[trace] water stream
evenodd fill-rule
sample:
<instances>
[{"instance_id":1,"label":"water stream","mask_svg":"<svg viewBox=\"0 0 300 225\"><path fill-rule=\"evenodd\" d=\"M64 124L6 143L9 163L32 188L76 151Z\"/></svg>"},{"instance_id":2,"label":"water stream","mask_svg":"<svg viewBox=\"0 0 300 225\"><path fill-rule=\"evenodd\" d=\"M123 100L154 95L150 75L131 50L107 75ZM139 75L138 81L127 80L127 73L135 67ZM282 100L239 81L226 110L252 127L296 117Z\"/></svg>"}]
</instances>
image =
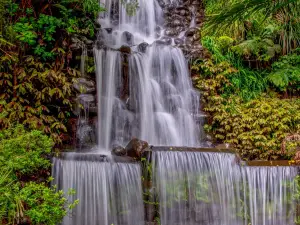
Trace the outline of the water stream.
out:
<instances>
[{"instance_id":1,"label":"water stream","mask_svg":"<svg viewBox=\"0 0 300 225\"><path fill-rule=\"evenodd\" d=\"M157 189L158 196L160 204L161 225L175 224L186 225L286 225L294 225L295 212L293 199L294 191L294 179L298 172L296 167L255 167L239 166L236 162L234 154L220 153L176 152L155 151L152 156L153 166L154 185Z\"/></svg>"},{"instance_id":2,"label":"water stream","mask_svg":"<svg viewBox=\"0 0 300 225\"><path fill-rule=\"evenodd\" d=\"M126 11L126 7L118 5L115 1L107 0L102 2L109 10L99 18L103 28L98 39L108 47L116 49L122 46L131 47L131 54L127 54L128 62L128 80L122 72L120 52L113 50L95 49L98 85L99 128L98 133L99 144L101 149L108 149L113 145L125 145L133 137L137 137L154 145L199 146L200 130L195 121L195 115L199 115L199 93L193 90L186 58L180 49L171 45L163 45L156 41L162 38L162 32L157 32L163 23L162 10L156 0L139 0L139 7L134 16L130 16ZM147 42L142 51L138 45ZM117 13L108 13L117 9ZM112 30L106 28L114 27Z\"/></svg>"},{"instance_id":3,"label":"water stream","mask_svg":"<svg viewBox=\"0 0 300 225\"><path fill-rule=\"evenodd\" d=\"M163 10L156 0L138 0L139 6L134 15L128 15L126 8L119 0L99 0L108 9L100 15L99 20L102 27L94 50L96 69L98 114L97 131L97 151L86 153L69 153L53 160L53 175L58 188L67 192L71 188L75 189L76 195L69 197L70 202L79 198L79 204L63 221L62 225L144 225L144 209L140 165L129 162L117 161L112 158L110 151L113 146L118 145L125 146L131 138L136 137L156 146L200 146L201 129L196 121L200 114L200 95L192 86L187 61L181 49L175 46L174 38L170 41L164 37L164 23ZM159 198L159 212L161 225L292 225L294 217L291 197L294 192L293 179L297 173L296 167L242 167L235 163L235 155L222 153L171 152L155 151L152 156L153 194ZM78 132L91 132L88 125L87 110L81 117L82 125ZM165 4L179 5L180 0L164 0ZM81 96L85 103L94 101ZM192 17L190 28L196 25ZM84 74L85 68L82 63L81 68ZM126 4L132 0L124 0Z\"/></svg>"},{"instance_id":4,"label":"water stream","mask_svg":"<svg viewBox=\"0 0 300 225\"><path fill-rule=\"evenodd\" d=\"M53 164L53 177L55 177L56 184L67 194L71 188L75 190L75 195L69 196L68 200L71 202L79 198L79 204L64 218L63 225L140 225L144 224L144 213L142 195L140 165L131 163L117 163L104 156L96 154L89 154L67 153L61 159L55 158Z\"/></svg>"}]
</instances>

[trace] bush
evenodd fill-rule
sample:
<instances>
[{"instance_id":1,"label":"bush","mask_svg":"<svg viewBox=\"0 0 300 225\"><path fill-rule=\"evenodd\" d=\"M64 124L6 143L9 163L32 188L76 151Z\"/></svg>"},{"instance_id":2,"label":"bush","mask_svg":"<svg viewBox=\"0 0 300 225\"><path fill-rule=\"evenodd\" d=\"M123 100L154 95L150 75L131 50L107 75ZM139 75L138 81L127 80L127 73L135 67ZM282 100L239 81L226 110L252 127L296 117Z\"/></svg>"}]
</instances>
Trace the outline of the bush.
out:
<instances>
[{"instance_id":1,"label":"bush","mask_svg":"<svg viewBox=\"0 0 300 225\"><path fill-rule=\"evenodd\" d=\"M24 129L24 127L19 125L19 126L5 130L0 133L0 164L4 167L16 173L26 174L27 173L33 173L39 170L43 169L47 169L51 166L50 161L45 158L46 155L51 153L53 142L49 137L45 135L40 131L35 130L28 132Z\"/></svg>"},{"instance_id":2,"label":"bush","mask_svg":"<svg viewBox=\"0 0 300 225\"><path fill-rule=\"evenodd\" d=\"M77 201L69 205L62 191L56 191L56 187L49 187L48 185L50 180L49 171L51 165L50 161L46 158L51 152L53 142L50 138L39 131L26 131L22 125L17 126L0 132L0 220L1 224L23 224L21 223L54 225L60 222L67 213L67 208L73 208L79 202ZM41 171L45 171L47 175L47 181L43 176L41 180Z\"/></svg>"},{"instance_id":3,"label":"bush","mask_svg":"<svg viewBox=\"0 0 300 225\"><path fill-rule=\"evenodd\" d=\"M217 140L232 144L241 154L245 159L266 159L270 160L283 159L289 159L296 154L296 146L300 144L300 142L290 143L287 147L287 151L281 151L281 145L285 138L292 134L300 133L300 99L284 100L276 98L262 97L243 104L239 98L225 99L221 97L214 97L215 102L214 106L205 108L205 111L210 112L212 116L210 125L206 125L206 129L214 134Z\"/></svg>"}]
</instances>

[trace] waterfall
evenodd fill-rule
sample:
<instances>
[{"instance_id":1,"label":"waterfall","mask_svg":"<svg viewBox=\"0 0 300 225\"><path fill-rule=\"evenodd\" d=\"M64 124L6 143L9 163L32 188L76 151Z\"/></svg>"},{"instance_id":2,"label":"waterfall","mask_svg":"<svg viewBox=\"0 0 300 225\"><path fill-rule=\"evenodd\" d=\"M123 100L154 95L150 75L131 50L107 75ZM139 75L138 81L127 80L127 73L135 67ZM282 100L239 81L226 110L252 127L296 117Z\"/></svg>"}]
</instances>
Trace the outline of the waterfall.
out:
<instances>
[{"instance_id":1,"label":"waterfall","mask_svg":"<svg viewBox=\"0 0 300 225\"><path fill-rule=\"evenodd\" d=\"M211 153L164 151L161 146L200 146L201 130L197 120L201 117L199 93L193 89L188 64L183 51L187 45L194 45L198 48L190 48L192 54L202 49L199 40L200 36L196 27L199 22L195 17L200 1L191 1L191 7L187 8L187 0L138 0L139 7L129 15L128 8L133 0L108 0L100 0L100 4L106 6L106 11L101 13L99 17L100 29L94 50L96 70L98 115L97 122L97 147L86 153L65 153L59 158L53 158L53 176L58 188L67 193L70 188L75 190L76 194L68 197L69 202L79 198L79 204L63 220L62 225L145 225L145 220L140 165L113 157L110 152L113 146L125 146L134 136L156 146L152 153L152 197L158 198L160 225L293 225L294 213L292 198L294 194L294 179L298 170L293 167L251 167L238 165L234 154L224 153ZM80 141L90 143L87 139L92 129L89 124L89 106L95 99L85 94L78 97L84 108L84 114L79 116L80 126L77 132ZM174 22L172 16L164 19L164 14L171 14L177 12ZM82 74L86 69L82 60ZM180 21L184 17L188 18L184 21Z\"/></svg>"},{"instance_id":2,"label":"waterfall","mask_svg":"<svg viewBox=\"0 0 300 225\"><path fill-rule=\"evenodd\" d=\"M237 165L234 154L221 153L175 152L154 151L152 157L153 167L154 185L157 189L160 206L160 216L162 225L174 224L199 225L294 225L294 203L292 199L294 192L294 179L297 174L297 167L250 167Z\"/></svg>"},{"instance_id":3,"label":"waterfall","mask_svg":"<svg viewBox=\"0 0 300 225\"><path fill-rule=\"evenodd\" d=\"M68 198L70 203L79 198L79 203L71 213L64 218L63 225L140 225L144 224L144 215L141 182L141 174L139 164L127 163L118 163L106 160L99 155L90 154L68 153L62 159L54 158L53 174L57 184L66 194L72 188L77 194Z\"/></svg>"},{"instance_id":4,"label":"waterfall","mask_svg":"<svg viewBox=\"0 0 300 225\"><path fill-rule=\"evenodd\" d=\"M159 30L163 25L162 9L156 0L139 0L139 6L134 16L126 13L126 4L130 3L130 0L125 1L123 6L112 0L101 1L108 10L99 17L103 28L99 35L99 40L106 46L114 50L95 49L98 87L98 125L99 123L98 143L101 149L110 149L112 145L119 145L124 146L133 136L142 139L154 145L199 146L200 132L199 127L196 123L195 118L199 113L199 104L200 100L199 93L193 89L190 77L187 61L181 49L176 46L161 44L160 39L165 38ZM128 78L122 71L121 64L125 57L127 58L128 70ZM122 46L131 47L130 53L122 54L115 50ZM141 51L141 43L144 47Z\"/></svg>"}]
</instances>

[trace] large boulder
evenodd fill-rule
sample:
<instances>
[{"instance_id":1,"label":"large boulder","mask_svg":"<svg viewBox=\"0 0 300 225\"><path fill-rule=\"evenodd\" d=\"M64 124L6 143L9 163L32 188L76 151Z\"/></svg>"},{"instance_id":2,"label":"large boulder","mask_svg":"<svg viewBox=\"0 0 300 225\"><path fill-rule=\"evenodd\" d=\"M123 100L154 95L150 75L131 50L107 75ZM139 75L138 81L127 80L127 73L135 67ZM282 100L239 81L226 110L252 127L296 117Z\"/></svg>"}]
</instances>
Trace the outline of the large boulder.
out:
<instances>
[{"instance_id":1,"label":"large boulder","mask_svg":"<svg viewBox=\"0 0 300 225\"><path fill-rule=\"evenodd\" d=\"M144 150L148 148L149 146L149 144L147 142L140 140L136 138L133 138L127 145L125 148L126 150L127 156L134 158L140 159Z\"/></svg>"}]
</instances>

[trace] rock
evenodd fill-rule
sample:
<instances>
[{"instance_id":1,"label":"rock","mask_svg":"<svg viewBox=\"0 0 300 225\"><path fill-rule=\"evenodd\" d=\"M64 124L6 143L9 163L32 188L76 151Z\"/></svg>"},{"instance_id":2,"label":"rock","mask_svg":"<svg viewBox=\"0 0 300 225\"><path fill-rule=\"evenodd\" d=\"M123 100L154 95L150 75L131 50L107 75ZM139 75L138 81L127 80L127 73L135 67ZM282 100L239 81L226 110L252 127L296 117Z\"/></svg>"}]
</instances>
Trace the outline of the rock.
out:
<instances>
[{"instance_id":1,"label":"rock","mask_svg":"<svg viewBox=\"0 0 300 225\"><path fill-rule=\"evenodd\" d=\"M161 39L154 42L155 44L162 45L170 45L172 43L172 39L168 37L162 37Z\"/></svg>"},{"instance_id":2,"label":"rock","mask_svg":"<svg viewBox=\"0 0 300 225\"><path fill-rule=\"evenodd\" d=\"M90 80L88 80L85 78L78 78L78 80L77 78L73 84L73 88L80 93L87 94L95 92L96 88L95 82Z\"/></svg>"},{"instance_id":3,"label":"rock","mask_svg":"<svg viewBox=\"0 0 300 225\"><path fill-rule=\"evenodd\" d=\"M157 0L158 3L162 9L165 7L165 3L164 0Z\"/></svg>"},{"instance_id":4,"label":"rock","mask_svg":"<svg viewBox=\"0 0 300 225\"><path fill-rule=\"evenodd\" d=\"M166 45L170 45L172 43L172 39L168 37L163 37L159 40L165 43Z\"/></svg>"},{"instance_id":5,"label":"rock","mask_svg":"<svg viewBox=\"0 0 300 225\"><path fill-rule=\"evenodd\" d=\"M85 37L82 38L82 39L85 45L86 45L90 46L94 44L94 42L93 41L88 39Z\"/></svg>"},{"instance_id":6,"label":"rock","mask_svg":"<svg viewBox=\"0 0 300 225\"><path fill-rule=\"evenodd\" d=\"M90 103L95 101L95 96L91 94L81 94L77 96L77 100L78 100L83 103Z\"/></svg>"},{"instance_id":7,"label":"rock","mask_svg":"<svg viewBox=\"0 0 300 225\"><path fill-rule=\"evenodd\" d=\"M177 38L175 39L174 40L175 44L177 45L181 45L185 42L180 38Z\"/></svg>"},{"instance_id":8,"label":"rock","mask_svg":"<svg viewBox=\"0 0 300 225\"><path fill-rule=\"evenodd\" d=\"M199 43L194 45L193 44L193 49L200 50L202 51L204 49L202 45Z\"/></svg>"},{"instance_id":9,"label":"rock","mask_svg":"<svg viewBox=\"0 0 300 225\"><path fill-rule=\"evenodd\" d=\"M198 31L197 33L193 35L193 41L199 41L201 37L200 33Z\"/></svg>"},{"instance_id":10,"label":"rock","mask_svg":"<svg viewBox=\"0 0 300 225\"><path fill-rule=\"evenodd\" d=\"M122 41L123 41L130 46L133 45L133 36L130 32L126 31L124 33L123 31L122 37Z\"/></svg>"},{"instance_id":11,"label":"rock","mask_svg":"<svg viewBox=\"0 0 300 225\"><path fill-rule=\"evenodd\" d=\"M74 43L69 46L72 51L76 50L80 50L81 48L81 47L78 43Z\"/></svg>"},{"instance_id":12,"label":"rock","mask_svg":"<svg viewBox=\"0 0 300 225\"><path fill-rule=\"evenodd\" d=\"M199 29L195 27L194 27L190 28L190 29L186 31L185 36L187 37L191 37L198 32L199 32Z\"/></svg>"},{"instance_id":13,"label":"rock","mask_svg":"<svg viewBox=\"0 0 300 225\"><path fill-rule=\"evenodd\" d=\"M97 48L97 49L101 49L105 47L105 43L101 40L97 40L95 44Z\"/></svg>"},{"instance_id":14,"label":"rock","mask_svg":"<svg viewBox=\"0 0 300 225\"><path fill-rule=\"evenodd\" d=\"M144 53L146 52L147 48L149 45L148 43L144 42L138 45L138 51Z\"/></svg>"},{"instance_id":15,"label":"rock","mask_svg":"<svg viewBox=\"0 0 300 225\"><path fill-rule=\"evenodd\" d=\"M104 30L106 30L108 34L111 34L113 29L111 28L104 28Z\"/></svg>"},{"instance_id":16,"label":"rock","mask_svg":"<svg viewBox=\"0 0 300 225\"><path fill-rule=\"evenodd\" d=\"M192 46L193 44L193 37L187 37L185 40L186 45L188 45Z\"/></svg>"},{"instance_id":17,"label":"rock","mask_svg":"<svg viewBox=\"0 0 300 225\"><path fill-rule=\"evenodd\" d=\"M134 158L140 159L142 155L143 151L149 147L149 144L147 142L140 140L136 138L134 138L127 144L126 148L127 156Z\"/></svg>"},{"instance_id":18,"label":"rock","mask_svg":"<svg viewBox=\"0 0 300 225\"><path fill-rule=\"evenodd\" d=\"M113 146L112 153L113 155L120 156L126 156L126 149L121 146L115 146L114 148Z\"/></svg>"},{"instance_id":19,"label":"rock","mask_svg":"<svg viewBox=\"0 0 300 225\"><path fill-rule=\"evenodd\" d=\"M182 24L182 22L178 19L176 19L172 21L170 25L171 27L175 27L183 25Z\"/></svg>"},{"instance_id":20,"label":"rock","mask_svg":"<svg viewBox=\"0 0 300 225\"><path fill-rule=\"evenodd\" d=\"M180 33L174 28L167 28L165 31L165 35L168 36L172 36L170 37L178 35Z\"/></svg>"}]
</instances>

